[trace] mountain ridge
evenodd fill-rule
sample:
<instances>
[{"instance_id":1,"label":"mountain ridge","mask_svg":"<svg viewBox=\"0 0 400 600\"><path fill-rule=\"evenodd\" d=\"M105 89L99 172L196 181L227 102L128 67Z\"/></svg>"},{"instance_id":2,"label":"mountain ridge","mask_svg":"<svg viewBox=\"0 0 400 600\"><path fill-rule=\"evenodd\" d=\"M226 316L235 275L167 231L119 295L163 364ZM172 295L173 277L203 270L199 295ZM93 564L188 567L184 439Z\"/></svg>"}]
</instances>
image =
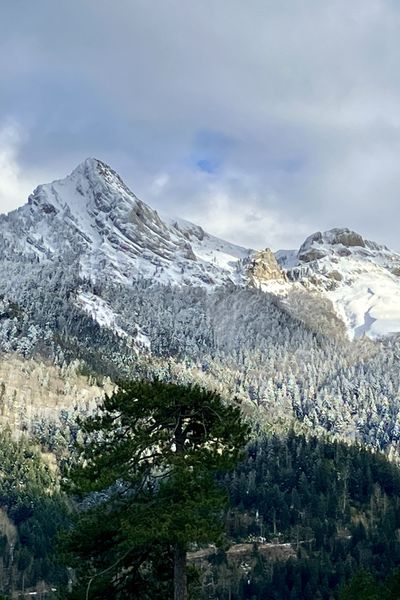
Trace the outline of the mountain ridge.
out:
<instances>
[{"instance_id":1,"label":"mountain ridge","mask_svg":"<svg viewBox=\"0 0 400 600\"><path fill-rule=\"evenodd\" d=\"M112 169L97 159L86 159L66 178L38 186L30 197L28 204L2 217L0 221L0 236L9 241L14 231L14 244L19 252L34 255L40 260L50 260L57 255L69 253L78 255L82 276L96 279L101 274L123 282L128 282L141 276L165 283L180 281L184 284L215 285L241 279L234 263L247 257L249 251L233 244L218 244L217 238L205 234L199 239L198 230L182 231L182 226L166 223L159 217L158 213L135 196ZM211 242L208 254L199 250L206 245L205 238ZM191 236L199 252L198 257L194 252L190 240Z\"/></svg>"},{"instance_id":2,"label":"mountain ridge","mask_svg":"<svg viewBox=\"0 0 400 600\"><path fill-rule=\"evenodd\" d=\"M250 251L215 238L197 226L180 219L166 219L144 205L103 166L92 162L82 165L71 178L39 187L28 204L0 219L0 351L66 368L76 360L90 379L101 381L105 376L115 381L149 377L219 390L227 398L240 398L244 412L255 427L286 431L293 425L304 431L335 435L350 442L354 440L398 454L400 443L399 371L398 366L400 335L373 340L366 337L360 329L351 337L351 327L365 327L365 320L348 324L347 337L343 320L337 315L344 289L351 295L361 275L368 287L360 290L360 298L376 300L368 291L375 272L395 286L396 276L388 271L390 251L374 248L350 245L343 257L343 245L328 244L334 234L315 236L309 246L317 246L324 256L315 261L301 262L292 251L293 266L279 267L282 257L268 250ZM150 252L152 243L166 243L170 258ZM373 307L368 324L374 338L381 321L377 320ZM183 258L180 249L184 243L193 255ZM32 413L32 431L42 426ZM62 407L64 391L56 389ZM333 268L344 278L331 278ZM94 181L85 169L95 168Z\"/></svg>"},{"instance_id":3,"label":"mountain ridge","mask_svg":"<svg viewBox=\"0 0 400 600\"><path fill-rule=\"evenodd\" d=\"M37 187L23 206L0 217L0 238L3 254L11 261L26 258L40 262L62 261L67 265L77 264L82 278L94 281L102 279L129 285L141 278L167 285L201 286L208 289L227 285L252 286L283 299L295 288L325 296L332 304L332 309L344 323L351 338L367 335L373 338L400 332L400 255L377 243L366 240L359 234L347 228L336 228L310 235L297 251L254 250L236 245L211 235L199 226L179 218L165 217L136 197L112 168L96 158L87 158L66 177Z\"/></svg>"}]
</instances>

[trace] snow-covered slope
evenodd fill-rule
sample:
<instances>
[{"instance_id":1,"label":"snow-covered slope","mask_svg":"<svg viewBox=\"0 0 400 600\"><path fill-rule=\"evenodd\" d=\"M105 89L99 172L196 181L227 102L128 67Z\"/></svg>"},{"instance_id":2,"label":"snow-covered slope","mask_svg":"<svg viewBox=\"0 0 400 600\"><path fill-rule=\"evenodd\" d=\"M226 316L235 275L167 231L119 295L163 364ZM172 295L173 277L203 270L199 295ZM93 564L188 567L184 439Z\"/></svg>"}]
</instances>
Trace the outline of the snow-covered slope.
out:
<instances>
[{"instance_id":1,"label":"snow-covered slope","mask_svg":"<svg viewBox=\"0 0 400 600\"><path fill-rule=\"evenodd\" d=\"M11 253L34 257L38 260L78 260L81 274L90 279L106 278L127 283L138 278L153 279L162 283L174 283L212 286L229 282L240 283L244 277L241 261L249 256L251 251L207 235L200 227L182 221L169 223L161 219L157 212L138 199L112 169L97 159L87 159L66 178L52 183L38 186L29 199L29 203L16 211L0 217L0 234L4 246L9 246Z\"/></svg>"},{"instance_id":2,"label":"snow-covered slope","mask_svg":"<svg viewBox=\"0 0 400 600\"><path fill-rule=\"evenodd\" d=\"M331 230L323 233L318 232L308 237L296 254L291 251L281 251L277 253L277 260L286 271L289 280L295 284L300 284L307 289L320 292L331 300L338 314L344 322L351 337L359 337L365 334L372 338L400 332L400 255L385 247L364 239L358 234L345 228Z\"/></svg>"},{"instance_id":3,"label":"snow-covered slope","mask_svg":"<svg viewBox=\"0 0 400 600\"><path fill-rule=\"evenodd\" d=\"M164 284L200 286L210 289L232 283L242 286L254 286L277 296L289 296L292 289L309 290L330 300L334 310L343 321L351 337L369 336L374 337L400 332L400 255L383 246L363 239L360 235L347 229L335 229L310 236L298 251L280 251L274 256L269 249L256 251L238 246L210 235L198 226L183 220L161 216L132 193L114 170L97 159L84 160L67 178L39 186L30 197L27 204L7 215L0 215L0 288L3 274L3 289L8 288L18 282L18 273L35 263L53 263L66 269L76 269L82 280L130 283L144 279ZM118 325L118 316L111 305L103 302L101 298L88 297L76 291L76 304L102 325L122 335ZM10 283L9 272L14 272L15 280Z\"/></svg>"},{"instance_id":4,"label":"snow-covered slope","mask_svg":"<svg viewBox=\"0 0 400 600\"><path fill-rule=\"evenodd\" d=\"M198 259L216 266L224 271L235 273L235 277L237 280L237 272L242 270L242 263L246 264L249 258L254 251L231 243L211 235L206 232L199 226L182 219L171 218L163 215L163 220L184 236L188 240L195 255Z\"/></svg>"}]
</instances>

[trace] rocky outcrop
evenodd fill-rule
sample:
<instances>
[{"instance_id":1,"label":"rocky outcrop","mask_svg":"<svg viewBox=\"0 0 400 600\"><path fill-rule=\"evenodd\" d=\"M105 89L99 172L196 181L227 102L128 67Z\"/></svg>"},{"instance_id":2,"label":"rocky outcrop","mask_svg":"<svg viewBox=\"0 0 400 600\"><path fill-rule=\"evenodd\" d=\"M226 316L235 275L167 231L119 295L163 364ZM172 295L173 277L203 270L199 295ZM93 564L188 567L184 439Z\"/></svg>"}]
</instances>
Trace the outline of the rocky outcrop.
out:
<instances>
[{"instance_id":1,"label":"rocky outcrop","mask_svg":"<svg viewBox=\"0 0 400 600\"><path fill-rule=\"evenodd\" d=\"M336 253L340 256L349 256L351 253L348 248L366 248L366 243L360 234L345 228L337 228L324 232L317 232L308 237L299 249L298 256L299 261L310 262L321 259L329 255L332 251Z\"/></svg>"},{"instance_id":2,"label":"rocky outcrop","mask_svg":"<svg viewBox=\"0 0 400 600\"><path fill-rule=\"evenodd\" d=\"M347 247L365 247L365 242L361 235L355 232L348 229L339 229L335 230L332 230L333 236L331 244L341 244Z\"/></svg>"},{"instance_id":3,"label":"rocky outcrop","mask_svg":"<svg viewBox=\"0 0 400 600\"><path fill-rule=\"evenodd\" d=\"M247 274L251 283L258 286L273 281L278 281L282 282L286 281L286 276L284 272L280 267L274 254L269 248L254 253L251 259Z\"/></svg>"},{"instance_id":4,"label":"rocky outcrop","mask_svg":"<svg viewBox=\"0 0 400 600\"><path fill-rule=\"evenodd\" d=\"M320 249L311 247L310 248L300 249L298 256L299 260L306 263L318 260L325 257L327 254L326 252Z\"/></svg>"}]
</instances>

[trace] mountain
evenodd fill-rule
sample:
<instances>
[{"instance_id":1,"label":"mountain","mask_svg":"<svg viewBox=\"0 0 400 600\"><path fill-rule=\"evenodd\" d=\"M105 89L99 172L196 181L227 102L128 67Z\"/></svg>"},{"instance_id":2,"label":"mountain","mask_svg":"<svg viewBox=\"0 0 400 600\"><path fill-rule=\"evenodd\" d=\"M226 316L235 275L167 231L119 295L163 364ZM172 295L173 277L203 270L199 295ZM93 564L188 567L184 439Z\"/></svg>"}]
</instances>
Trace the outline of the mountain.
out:
<instances>
[{"instance_id":1,"label":"mountain","mask_svg":"<svg viewBox=\"0 0 400 600\"><path fill-rule=\"evenodd\" d=\"M35 257L40 261L69 260L73 257L78 258L81 276L93 280L110 278L114 281L128 283L141 277L164 283L178 283L184 285L215 285L230 282L239 283L242 279L241 262L249 257L250 250L225 242L207 234L199 227L183 221L164 222L155 211L137 198L110 167L95 159L87 159L64 179L38 186L30 197L27 205L0 218L0 236L11 245L13 252Z\"/></svg>"},{"instance_id":2,"label":"mountain","mask_svg":"<svg viewBox=\"0 0 400 600\"><path fill-rule=\"evenodd\" d=\"M297 253L281 251L277 253L278 262L285 271L289 282L302 285L305 289L325 295L333 304L338 315L343 321L350 336L356 338L365 335L374 338L384 335L400 332L400 254L393 252L386 247L364 239L360 234L345 228L341 229L336 228L323 233L317 232L306 239Z\"/></svg>"},{"instance_id":3,"label":"mountain","mask_svg":"<svg viewBox=\"0 0 400 600\"><path fill-rule=\"evenodd\" d=\"M135 196L112 168L97 159L88 158L64 179L38 186L24 206L0 218L0 251L9 261L34 260L42 264L60 262L77 267L81 278L96 281L111 281L129 285L140 279L181 286L199 286L211 289L221 285L254 286L285 300L295 290L309 292L327 300L326 308L343 322L350 337L355 338L367 335L372 338L400 332L400 255L347 229L333 229L324 233L318 232L307 238L298 251L278 251L275 256L269 249L257 251L236 245L208 234L200 227L184 220L163 217ZM104 325L116 329L113 313L101 300L82 294L77 302Z\"/></svg>"},{"instance_id":4,"label":"mountain","mask_svg":"<svg viewBox=\"0 0 400 600\"><path fill-rule=\"evenodd\" d=\"M296 251L253 250L237 246L210 235L192 223L162 216L135 197L113 170L97 159L87 159L65 179L39 186L22 207L0 218L0 361L15 365L13 357L43 364L44 380L48 380L48 365L67 371L73 363L92 382L149 377L200 385L219 390L225 397L240 397L244 411L256 426L282 432L293 426L307 432L328 433L346 441L358 440L372 447L398 453L400 448L400 335L400 321L396 305L399 290L398 255L346 229L314 234ZM73 413L85 408L87 400L74 392L69 400L68 386L56 386L50 391L43 387L43 410L35 412L25 391L12 390L7 397L6 420L20 423L23 431L34 432L42 428L41 420L57 420L74 430ZM12 420L13 405L19 416ZM13 404L15 393L21 400Z\"/></svg>"},{"instance_id":5,"label":"mountain","mask_svg":"<svg viewBox=\"0 0 400 600\"><path fill-rule=\"evenodd\" d=\"M394 526L393 515L398 508L398 473L394 466L359 446L381 451L398 461L400 454L400 335L400 316L397 308L400 285L400 255L345 228L312 234L297 250L273 252L243 248L210 235L200 227L183 220L162 216L137 198L110 167L95 159L87 159L65 179L39 186L23 207L0 217L0 391L0 455L5 467L1 491L6 512L0 507L4 535L0 555L3 578L18 589L36 590L38 581L60 582L65 574L54 572L52 539L64 517L62 498L48 496L50 478L68 458L76 440L85 441L76 418L91 413L104 395L112 392L116 381L147 377L216 389L228 400L235 397L260 440L250 444L247 458L227 480L233 501L227 518L231 539L241 543L245 536L248 554L240 554L244 544L238 544L233 565L219 558L208 572L225 593L227 568L232 570L234 586L246 585L251 576L254 594L312 598L323 589L327 598L351 569L375 565L399 563L393 549L398 539L398 524ZM269 558L260 576L261 555L254 554L253 540L273 539L264 546ZM292 561L270 556L284 549ZM205 579L205 598L211 589Z\"/></svg>"}]
</instances>

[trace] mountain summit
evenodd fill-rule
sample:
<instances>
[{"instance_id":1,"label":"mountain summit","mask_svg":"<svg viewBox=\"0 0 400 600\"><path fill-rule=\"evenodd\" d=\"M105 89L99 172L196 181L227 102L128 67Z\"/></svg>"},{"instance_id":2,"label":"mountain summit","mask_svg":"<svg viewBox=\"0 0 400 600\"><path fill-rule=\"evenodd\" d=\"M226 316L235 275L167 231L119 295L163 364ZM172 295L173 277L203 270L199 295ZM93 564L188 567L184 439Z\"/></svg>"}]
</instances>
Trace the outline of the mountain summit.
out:
<instances>
[{"instance_id":1,"label":"mountain summit","mask_svg":"<svg viewBox=\"0 0 400 600\"><path fill-rule=\"evenodd\" d=\"M158 213L136 197L124 183L117 173L106 164L94 158L87 158L67 178L38 186L30 197L28 204L6 216L2 216L0 222L0 235L11 242L18 253L33 255L40 261L58 258L75 257L78 262L82 276L95 280L104 277L127 283L141 277L165 283L175 283L199 285L213 285L240 281L239 261L247 257L251 251L210 236L200 228L185 222L166 222L159 217Z\"/></svg>"},{"instance_id":2,"label":"mountain summit","mask_svg":"<svg viewBox=\"0 0 400 600\"><path fill-rule=\"evenodd\" d=\"M344 322L350 337L370 336L375 337L400 332L400 255L385 247L364 239L361 235L346 228L338 228L323 232L317 232L307 238L298 251L279 251L275 255L268 249L256 251L238 246L210 235L199 226L181 219L161 218L157 212L134 195L114 170L100 160L88 158L64 179L38 186L30 197L27 204L7 215L0 215L0 253L8 265L25 261L62 264L65 269L77 268L82 280L115 282L130 285L139 279L149 280L154 283L182 286L200 286L208 289L233 284L243 287L256 287L290 303L294 290L329 300L325 304ZM308 321L313 315L307 314Z\"/></svg>"},{"instance_id":3,"label":"mountain summit","mask_svg":"<svg viewBox=\"0 0 400 600\"><path fill-rule=\"evenodd\" d=\"M351 337L359 337L365 334L374 337L400 332L400 255L384 246L365 239L358 233L346 228L336 228L325 232L317 232L308 237L297 252L278 252L278 260L285 269L288 278L294 285L299 284L309 290L326 296L331 300L339 317L343 320Z\"/></svg>"}]
</instances>

